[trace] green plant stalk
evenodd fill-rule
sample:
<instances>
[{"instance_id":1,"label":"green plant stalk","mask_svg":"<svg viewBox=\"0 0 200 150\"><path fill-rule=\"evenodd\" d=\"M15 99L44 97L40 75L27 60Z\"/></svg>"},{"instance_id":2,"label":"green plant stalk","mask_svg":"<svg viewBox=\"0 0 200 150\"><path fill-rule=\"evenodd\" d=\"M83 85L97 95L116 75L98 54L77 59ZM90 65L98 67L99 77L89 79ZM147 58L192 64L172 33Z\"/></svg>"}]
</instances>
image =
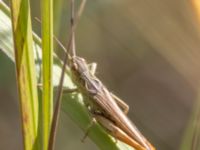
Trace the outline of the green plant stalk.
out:
<instances>
[{"instance_id":1,"label":"green plant stalk","mask_svg":"<svg viewBox=\"0 0 200 150\"><path fill-rule=\"evenodd\" d=\"M34 60L34 56L32 46L33 46L32 37L32 29L31 24L30 11L29 0L11 0L11 13L14 44L15 49L14 53L15 53L16 74L17 82L21 111L22 128L23 133L24 149L27 150L37 149L39 145L38 145L37 141L38 123L38 98L36 80L36 74Z\"/></svg>"},{"instance_id":2,"label":"green plant stalk","mask_svg":"<svg viewBox=\"0 0 200 150\"><path fill-rule=\"evenodd\" d=\"M83 96L81 94L75 93L73 94L64 94L62 102L62 109L83 131L83 135L91 121L91 118L86 107L85 106L83 102ZM14 59L12 38L10 22L9 15L9 11L3 3L4 2L0 2L0 51L2 50L9 58L9 59L13 61ZM119 141L116 142L109 134L105 132L105 131L102 127L97 124L94 124L90 129L88 137L97 145L99 149L104 150L132 150L134 149L125 144ZM36 66L37 70L37 77L40 78L39 73L41 71L39 65L40 67L41 57L41 40L34 34L33 33L34 44L33 46L36 54L35 57ZM53 79L53 85L58 87L61 71L61 66L62 63L54 53L54 61L53 68L54 72ZM64 87L69 89L73 89L75 86L72 82L69 71L67 71L65 75L64 86ZM81 137L80 137L76 140L80 140Z\"/></svg>"},{"instance_id":3,"label":"green plant stalk","mask_svg":"<svg viewBox=\"0 0 200 150\"><path fill-rule=\"evenodd\" d=\"M52 120L53 106L53 92L52 79L53 51L53 0L42 0L41 3L41 13L42 19L41 17L42 27L42 65L43 71L42 69L43 81L43 89L42 96L43 94L42 103L42 120L43 126L42 130L43 134L43 150L47 150L48 148L48 143L51 125Z\"/></svg>"}]
</instances>

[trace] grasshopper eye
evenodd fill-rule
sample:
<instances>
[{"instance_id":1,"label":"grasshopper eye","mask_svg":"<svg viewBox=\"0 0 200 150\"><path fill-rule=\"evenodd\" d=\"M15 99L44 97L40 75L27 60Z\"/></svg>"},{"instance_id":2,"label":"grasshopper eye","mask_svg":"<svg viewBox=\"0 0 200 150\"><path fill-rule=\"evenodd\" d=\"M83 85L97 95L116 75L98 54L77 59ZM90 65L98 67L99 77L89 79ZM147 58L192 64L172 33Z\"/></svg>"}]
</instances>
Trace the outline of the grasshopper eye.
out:
<instances>
[{"instance_id":1,"label":"grasshopper eye","mask_svg":"<svg viewBox=\"0 0 200 150\"><path fill-rule=\"evenodd\" d=\"M86 63L86 60L83 58L79 58L80 62L85 63Z\"/></svg>"},{"instance_id":2,"label":"grasshopper eye","mask_svg":"<svg viewBox=\"0 0 200 150\"><path fill-rule=\"evenodd\" d=\"M76 60L74 59L71 65L72 69L77 70L78 68L78 64Z\"/></svg>"}]
</instances>

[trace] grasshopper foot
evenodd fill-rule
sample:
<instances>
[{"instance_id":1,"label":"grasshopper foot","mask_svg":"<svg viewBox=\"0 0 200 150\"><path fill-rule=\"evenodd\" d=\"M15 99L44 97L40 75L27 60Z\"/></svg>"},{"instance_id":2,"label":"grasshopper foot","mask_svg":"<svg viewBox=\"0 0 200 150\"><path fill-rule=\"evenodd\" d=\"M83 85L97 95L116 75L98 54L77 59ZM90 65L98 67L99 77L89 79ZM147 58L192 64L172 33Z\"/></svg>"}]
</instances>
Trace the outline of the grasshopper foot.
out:
<instances>
[{"instance_id":1,"label":"grasshopper foot","mask_svg":"<svg viewBox=\"0 0 200 150\"><path fill-rule=\"evenodd\" d=\"M81 138L81 142L84 142L88 135L91 127L95 124L93 123L97 123L96 122L95 118L92 118L92 119L86 130L86 131L82 139Z\"/></svg>"}]
</instances>

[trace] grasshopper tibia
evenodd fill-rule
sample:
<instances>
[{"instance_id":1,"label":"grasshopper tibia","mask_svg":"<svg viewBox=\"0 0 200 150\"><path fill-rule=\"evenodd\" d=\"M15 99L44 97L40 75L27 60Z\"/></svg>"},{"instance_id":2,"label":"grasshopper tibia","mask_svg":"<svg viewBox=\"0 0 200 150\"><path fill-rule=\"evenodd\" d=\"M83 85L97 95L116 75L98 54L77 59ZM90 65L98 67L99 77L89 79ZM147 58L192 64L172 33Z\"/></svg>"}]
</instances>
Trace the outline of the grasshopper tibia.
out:
<instances>
[{"instance_id":1,"label":"grasshopper tibia","mask_svg":"<svg viewBox=\"0 0 200 150\"><path fill-rule=\"evenodd\" d=\"M70 88L63 87L63 92L65 93L69 93L78 92L78 88L74 88L68 89ZM43 87L42 83L38 83L37 86L39 88L43 88ZM53 86L54 90L58 90L58 86L54 86L54 88Z\"/></svg>"},{"instance_id":2,"label":"grasshopper tibia","mask_svg":"<svg viewBox=\"0 0 200 150\"><path fill-rule=\"evenodd\" d=\"M127 104L122 100L118 97L112 93L110 93L111 95L114 99L120 108L121 108L124 113L124 114L128 114L129 110L129 105Z\"/></svg>"},{"instance_id":3,"label":"grasshopper tibia","mask_svg":"<svg viewBox=\"0 0 200 150\"><path fill-rule=\"evenodd\" d=\"M63 93L69 93L78 92L80 90L78 88L74 88L70 89L66 88L63 88Z\"/></svg>"},{"instance_id":4,"label":"grasshopper tibia","mask_svg":"<svg viewBox=\"0 0 200 150\"><path fill-rule=\"evenodd\" d=\"M84 142L88 135L91 127L92 127L95 122L96 124L96 122L95 118L92 118L92 119L86 130L86 131L82 139L80 140L83 142Z\"/></svg>"}]
</instances>

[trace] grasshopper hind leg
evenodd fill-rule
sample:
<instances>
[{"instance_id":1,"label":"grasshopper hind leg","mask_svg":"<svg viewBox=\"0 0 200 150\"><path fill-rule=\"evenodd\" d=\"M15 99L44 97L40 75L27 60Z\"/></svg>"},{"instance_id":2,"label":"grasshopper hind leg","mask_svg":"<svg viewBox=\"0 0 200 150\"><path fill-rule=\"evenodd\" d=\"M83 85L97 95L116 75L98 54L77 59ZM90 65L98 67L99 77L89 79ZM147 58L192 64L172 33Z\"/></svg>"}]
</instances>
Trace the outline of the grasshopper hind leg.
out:
<instances>
[{"instance_id":1,"label":"grasshopper hind leg","mask_svg":"<svg viewBox=\"0 0 200 150\"><path fill-rule=\"evenodd\" d=\"M116 143L116 140L119 140L129 145L138 150L147 150L146 148L141 145L136 141L133 139L128 135L120 128L113 122L104 116L98 114L94 116L96 117L95 118L98 123L113 137L114 137Z\"/></svg>"},{"instance_id":2,"label":"grasshopper hind leg","mask_svg":"<svg viewBox=\"0 0 200 150\"><path fill-rule=\"evenodd\" d=\"M128 104L127 104L122 100L118 97L112 93L110 93L113 98L116 102L117 104L121 109L124 113L124 114L128 114L129 110L129 108ZM97 64L95 63L90 63L92 64L88 64L88 69L89 67L90 72L94 77L96 72L97 66Z\"/></svg>"},{"instance_id":3,"label":"grasshopper hind leg","mask_svg":"<svg viewBox=\"0 0 200 150\"><path fill-rule=\"evenodd\" d=\"M128 114L129 110L129 108L128 104L127 104L122 100L118 97L112 93L111 94L111 95L116 102L117 104L121 109L124 113L124 114Z\"/></svg>"}]
</instances>

